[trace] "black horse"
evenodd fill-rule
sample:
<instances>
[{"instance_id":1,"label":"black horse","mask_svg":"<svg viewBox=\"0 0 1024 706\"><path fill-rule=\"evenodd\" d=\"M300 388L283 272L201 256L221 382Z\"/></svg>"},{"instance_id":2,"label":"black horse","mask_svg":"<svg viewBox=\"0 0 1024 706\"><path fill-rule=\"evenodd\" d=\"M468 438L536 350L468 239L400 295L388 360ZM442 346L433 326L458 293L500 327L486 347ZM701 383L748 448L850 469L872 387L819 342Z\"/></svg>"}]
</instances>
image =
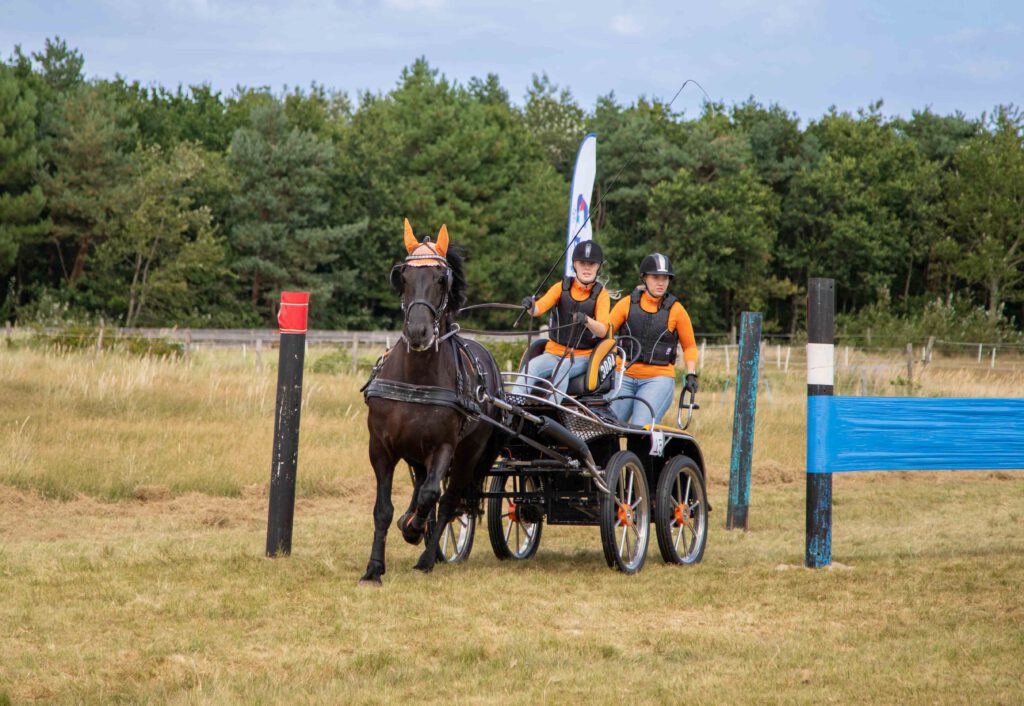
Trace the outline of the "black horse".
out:
<instances>
[{"instance_id":1,"label":"black horse","mask_svg":"<svg viewBox=\"0 0 1024 706\"><path fill-rule=\"evenodd\" d=\"M461 495L477 475L492 466L502 443L501 434L480 417L498 418L493 406L475 401L479 385L496 396L501 386L499 369L490 353L478 343L456 337L455 317L464 302L466 285L462 259L457 251L448 247L447 227L442 226L436 243L417 242L406 219L405 242L409 257L392 271L392 283L400 293L404 318L402 338L389 350L365 389L368 408L369 454L377 482L372 552L361 584L380 585L385 569L386 537L394 512L391 496L394 471L399 460L406 460L414 474L414 488L409 507L397 523L406 541L417 545L431 527L425 549L413 568L430 573L437 559L439 537L455 514ZM436 505L436 523L428 526L428 520ZM448 483L442 495L444 478Z\"/></svg>"}]
</instances>

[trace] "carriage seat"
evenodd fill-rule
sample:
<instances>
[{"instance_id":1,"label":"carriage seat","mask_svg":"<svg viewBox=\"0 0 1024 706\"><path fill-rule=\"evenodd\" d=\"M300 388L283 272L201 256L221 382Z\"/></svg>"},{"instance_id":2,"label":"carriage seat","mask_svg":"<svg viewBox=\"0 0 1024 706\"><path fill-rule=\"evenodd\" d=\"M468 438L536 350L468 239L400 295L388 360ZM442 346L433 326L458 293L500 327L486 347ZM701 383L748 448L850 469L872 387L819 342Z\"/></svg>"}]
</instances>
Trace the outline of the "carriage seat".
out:
<instances>
[{"instance_id":1,"label":"carriage seat","mask_svg":"<svg viewBox=\"0 0 1024 706\"><path fill-rule=\"evenodd\" d=\"M607 404L603 397L614 388L615 357L613 353L615 341L611 339L605 339L600 342L592 354L585 373L570 378L567 388L567 394L580 400L588 406L603 406ZM519 371L525 371L530 361L543 353L547 340L542 338L532 342L525 352L519 366Z\"/></svg>"},{"instance_id":2,"label":"carriage seat","mask_svg":"<svg viewBox=\"0 0 1024 706\"><path fill-rule=\"evenodd\" d=\"M568 384L567 393L585 402L589 406L602 405L607 404L603 396L612 391L614 384L614 376L616 365L614 351L616 344L613 339L603 339L595 348L590 358L585 372L570 379Z\"/></svg>"}]
</instances>

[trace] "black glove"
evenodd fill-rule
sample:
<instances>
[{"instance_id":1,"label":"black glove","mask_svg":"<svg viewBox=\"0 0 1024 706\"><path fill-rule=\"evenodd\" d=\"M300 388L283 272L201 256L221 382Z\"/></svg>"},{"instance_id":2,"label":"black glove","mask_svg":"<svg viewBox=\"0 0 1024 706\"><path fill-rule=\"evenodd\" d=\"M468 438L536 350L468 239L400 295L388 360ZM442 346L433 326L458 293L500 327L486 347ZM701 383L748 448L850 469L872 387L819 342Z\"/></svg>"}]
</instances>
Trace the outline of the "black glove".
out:
<instances>
[{"instance_id":1,"label":"black glove","mask_svg":"<svg viewBox=\"0 0 1024 706\"><path fill-rule=\"evenodd\" d=\"M696 395L698 388L698 384L697 375L694 373L688 373L685 377L684 391L689 391L692 395Z\"/></svg>"},{"instance_id":2,"label":"black glove","mask_svg":"<svg viewBox=\"0 0 1024 706\"><path fill-rule=\"evenodd\" d=\"M582 312L575 312L572 317L572 323L586 325L588 316Z\"/></svg>"},{"instance_id":3,"label":"black glove","mask_svg":"<svg viewBox=\"0 0 1024 706\"><path fill-rule=\"evenodd\" d=\"M534 308L535 301L534 297L528 296L523 299L521 303L522 306L527 312L532 314L533 306Z\"/></svg>"}]
</instances>

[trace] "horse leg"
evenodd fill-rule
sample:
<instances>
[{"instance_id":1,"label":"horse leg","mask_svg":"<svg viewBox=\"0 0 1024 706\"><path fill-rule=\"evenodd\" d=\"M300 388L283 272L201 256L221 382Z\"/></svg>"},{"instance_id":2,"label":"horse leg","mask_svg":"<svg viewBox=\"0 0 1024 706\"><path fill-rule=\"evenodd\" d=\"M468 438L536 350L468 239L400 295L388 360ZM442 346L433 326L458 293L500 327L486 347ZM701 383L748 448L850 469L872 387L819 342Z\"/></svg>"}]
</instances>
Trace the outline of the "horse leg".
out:
<instances>
[{"instance_id":1,"label":"horse leg","mask_svg":"<svg viewBox=\"0 0 1024 706\"><path fill-rule=\"evenodd\" d=\"M413 490L409 505L405 512L401 515L396 524L406 542L413 545L418 545L423 538L423 530L418 531L411 527L410 523L414 515L418 502L419 492L427 476L426 467L421 464L410 463L413 480Z\"/></svg>"},{"instance_id":2,"label":"horse leg","mask_svg":"<svg viewBox=\"0 0 1024 706\"><path fill-rule=\"evenodd\" d=\"M441 482L451 463L454 448L451 444L442 444L435 451L428 460L428 472L425 481L419 490L416 512L408 523L410 530L423 534L430 514L436 506L441 494ZM417 568L428 571L432 568L432 561L427 569L417 564ZM431 541L427 542L427 551L431 552ZM440 526L440 516L436 526Z\"/></svg>"},{"instance_id":3,"label":"horse leg","mask_svg":"<svg viewBox=\"0 0 1024 706\"><path fill-rule=\"evenodd\" d=\"M427 540L425 548L413 568L428 574L436 564L440 540L457 511L457 505L460 493L455 493L450 486L440 497L437 515L437 520Z\"/></svg>"},{"instance_id":4,"label":"horse leg","mask_svg":"<svg viewBox=\"0 0 1024 706\"><path fill-rule=\"evenodd\" d=\"M397 459L392 459L383 446L371 437L370 448L370 455L377 482L377 494L373 513L374 517L374 535L371 553L366 572L360 580L360 585L381 586L381 577L385 574L385 549L387 532L393 517L394 508L391 499L393 475Z\"/></svg>"}]
</instances>

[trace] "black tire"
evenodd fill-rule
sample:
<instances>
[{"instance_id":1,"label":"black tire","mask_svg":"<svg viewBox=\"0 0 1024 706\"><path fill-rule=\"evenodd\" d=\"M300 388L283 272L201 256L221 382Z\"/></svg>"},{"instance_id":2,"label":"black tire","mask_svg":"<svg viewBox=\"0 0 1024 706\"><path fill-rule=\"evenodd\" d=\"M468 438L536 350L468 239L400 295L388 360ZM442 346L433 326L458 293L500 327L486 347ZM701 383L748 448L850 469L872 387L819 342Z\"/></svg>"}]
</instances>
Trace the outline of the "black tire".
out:
<instances>
[{"instance_id":1,"label":"black tire","mask_svg":"<svg viewBox=\"0 0 1024 706\"><path fill-rule=\"evenodd\" d=\"M705 483L702 472L694 460L684 455L678 455L668 460L660 473L655 498L655 521L657 538L662 557L666 563L688 565L699 563L702 559L706 545L708 508Z\"/></svg>"},{"instance_id":2,"label":"black tire","mask_svg":"<svg viewBox=\"0 0 1024 706\"><path fill-rule=\"evenodd\" d=\"M602 494L600 526L603 550L608 565L628 574L638 573L643 567L650 539L651 501L644 466L637 455L629 451L619 451L612 456L604 470L605 479L612 494Z\"/></svg>"},{"instance_id":3,"label":"black tire","mask_svg":"<svg viewBox=\"0 0 1024 706\"><path fill-rule=\"evenodd\" d=\"M499 560L526 560L532 558L536 553L540 543L543 527L543 516L533 523L525 522L516 516L514 500L504 497L487 499L486 509L488 533L493 552ZM512 476L493 476L489 485L489 492L504 493ZM527 475L524 480L524 490L532 492L540 489L539 481Z\"/></svg>"},{"instance_id":4,"label":"black tire","mask_svg":"<svg viewBox=\"0 0 1024 706\"><path fill-rule=\"evenodd\" d=\"M443 532L438 543L438 558L449 564L461 563L468 559L472 550L475 536L476 517L465 513L458 513L449 523Z\"/></svg>"}]
</instances>

